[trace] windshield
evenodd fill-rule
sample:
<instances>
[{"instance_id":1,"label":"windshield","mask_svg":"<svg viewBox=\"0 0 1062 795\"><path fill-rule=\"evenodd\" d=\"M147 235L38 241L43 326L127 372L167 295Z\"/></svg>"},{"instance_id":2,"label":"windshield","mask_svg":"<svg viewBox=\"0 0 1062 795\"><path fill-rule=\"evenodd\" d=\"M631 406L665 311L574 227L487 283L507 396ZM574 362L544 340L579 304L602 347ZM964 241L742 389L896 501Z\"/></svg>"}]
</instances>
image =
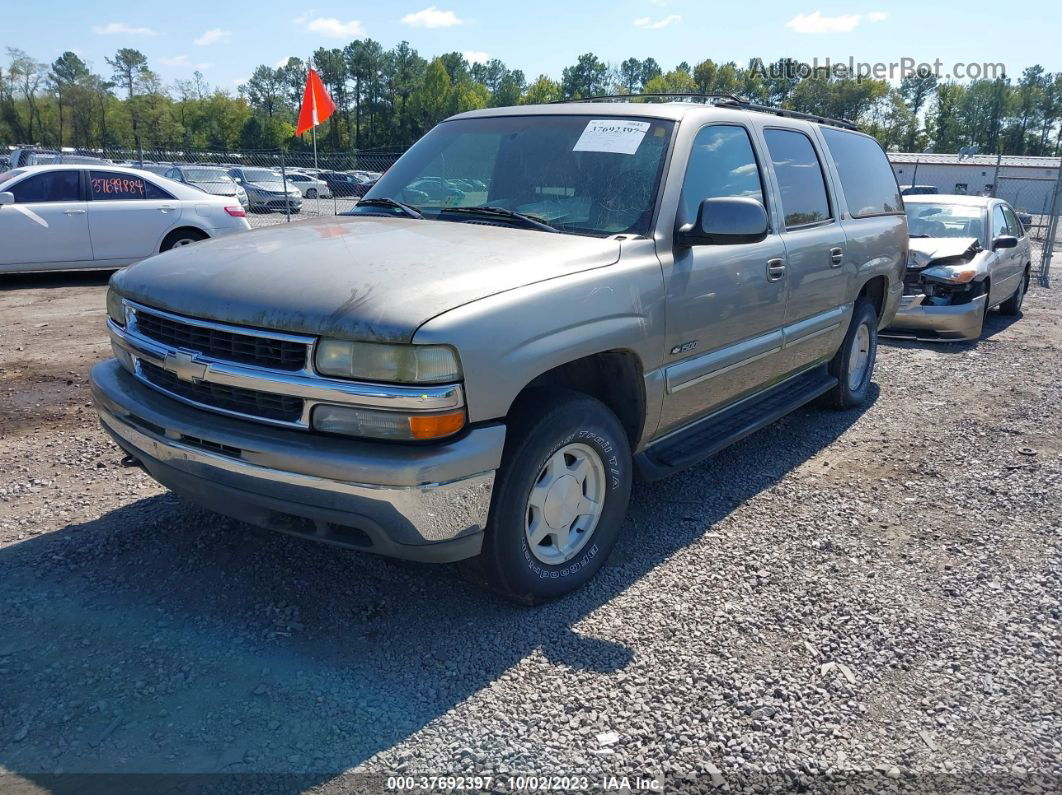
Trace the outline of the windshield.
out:
<instances>
[{"instance_id":1,"label":"windshield","mask_svg":"<svg viewBox=\"0 0 1062 795\"><path fill-rule=\"evenodd\" d=\"M628 118L548 115L464 119L440 124L408 151L366 194L366 199L389 198L407 204L434 220L469 221L468 213L447 212L450 208L491 206L534 217L562 232L603 236L625 233L647 235L654 210L665 156L674 125L671 121ZM379 207L368 207L354 212L389 212ZM505 222L496 215L493 222Z\"/></svg>"},{"instance_id":2,"label":"windshield","mask_svg":"<svg viewBox=\"0 0 1062 795\"><path fill-rule=\"evenodd\" d=\"M250 168L248 169L243 169L243 175L245 179L251 182L282 182L282 174L268 169L258 169Z\"/></svg>"},{"instance_id":3,"label":"windshield","mask_svg":"<svg viewBox=\"0 0 1062 795\"><path fill-rule=\"evenodd\" d=\"M218 182L225 183L233 181L223 170L217 169L184 169L183 172L187 180L194 182Z\"/></svg>"},{"instance_id":4,"label":"windshield","mask_svg":"<svg viewBox=\"0 0 1062 795\"><path fill-rule=\"evenodd\" d=\"M937 203L911 203L905 204L910 237L948 237L953 238L974 237L981 241L984 231L984 212L982 207L968 205Z\"/></svg>"}]
</instances>

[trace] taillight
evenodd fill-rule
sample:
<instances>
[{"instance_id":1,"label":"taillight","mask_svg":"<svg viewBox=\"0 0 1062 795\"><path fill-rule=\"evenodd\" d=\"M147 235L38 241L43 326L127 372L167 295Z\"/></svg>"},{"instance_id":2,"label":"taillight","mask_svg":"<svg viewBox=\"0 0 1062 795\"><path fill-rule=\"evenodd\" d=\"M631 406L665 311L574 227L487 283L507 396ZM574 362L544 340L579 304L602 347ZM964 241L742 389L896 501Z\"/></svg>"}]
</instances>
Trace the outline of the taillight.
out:
<instances>
[{"instance_id":1,"label":"taillight","mask_svg":"<svg viewBox=\"0 0 1062 795\"><path fill-rule=\"evenodd\" d=\"M233 217L237 218L241 218L246 217L246 212L243 208L239 206L235 207L226 206L224 209L226 213Z\"/></svg>"}]
</instances>

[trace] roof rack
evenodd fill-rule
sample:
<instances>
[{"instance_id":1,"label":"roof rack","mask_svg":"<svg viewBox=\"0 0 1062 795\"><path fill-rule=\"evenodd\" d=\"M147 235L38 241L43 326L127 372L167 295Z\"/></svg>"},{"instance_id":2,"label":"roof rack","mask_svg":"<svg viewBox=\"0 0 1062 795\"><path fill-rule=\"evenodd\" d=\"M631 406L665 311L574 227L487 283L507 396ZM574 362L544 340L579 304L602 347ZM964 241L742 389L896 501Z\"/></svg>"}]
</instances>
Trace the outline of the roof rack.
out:
<instances>
[{"instance_id":1,"label":"roof rack","mask_svg":"<svg viewBox=\"0 0 1062 795\"><path fill-rule=\"evenodd\" d=\"M757 104L731 94L719 93L640 93L636 94L601 95L574 99L553 101L551 104L607 102L620 102L638 99L676 99L680 101L691 102L698 101L720 107L765 113L784 117L804 120L826 125L857 131L859 127L856 123L845 119L838 119L771 106Z\"/></svg>"}]
</instances>

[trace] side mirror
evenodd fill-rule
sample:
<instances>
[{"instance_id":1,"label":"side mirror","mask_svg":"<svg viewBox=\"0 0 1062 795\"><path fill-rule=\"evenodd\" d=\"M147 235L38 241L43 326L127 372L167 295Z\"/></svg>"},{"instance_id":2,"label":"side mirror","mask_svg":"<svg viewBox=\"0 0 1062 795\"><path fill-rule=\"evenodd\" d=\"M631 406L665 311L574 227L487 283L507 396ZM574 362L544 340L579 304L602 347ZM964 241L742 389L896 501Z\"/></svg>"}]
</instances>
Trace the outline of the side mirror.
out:
<instances>
[{"instance_id":1,"label":"side mirror","mask_svg":"<svg viewBox=\"0 0 1062 795\"><path fill-rule=\"evenodd\" d=\"M696 222L679 227L676 236L676 242L683 246L736 244L753 243L765 239L768 228L768 216L760 200L744 197L719 197L704 199L699 206Z\"/></svg>"},{"instance_id":2,"label":"side mirror","mask_svg":"<svg viewBox=\"0 0 1062 795\"><path fill-rule=\"evenodd\" d=\"M1018 243L1018 239L1014 236L1008 235L998 235L992 242L992 250L1007 249L1016 247Z\"/></svg>"},{"instance_id":3,"label":"side mirror","mask_svg":"<svg viewBox=\"0 0 1062 795\"><path fill-rule=\"evenodd\" d=\"M15 199L13 193L9 192L0 192L0 206L10 204L15 204Z\"/></svg>"}]
</instances>

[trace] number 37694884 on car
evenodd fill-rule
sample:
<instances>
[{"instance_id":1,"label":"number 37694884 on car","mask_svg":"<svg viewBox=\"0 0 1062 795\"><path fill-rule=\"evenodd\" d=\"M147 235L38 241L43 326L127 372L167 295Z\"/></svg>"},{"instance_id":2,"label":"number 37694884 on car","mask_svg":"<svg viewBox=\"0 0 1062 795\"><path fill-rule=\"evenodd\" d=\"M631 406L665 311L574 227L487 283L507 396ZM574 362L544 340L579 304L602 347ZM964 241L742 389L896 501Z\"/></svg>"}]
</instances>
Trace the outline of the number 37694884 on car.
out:
<instances>
[{"instance_id":1,"label":"number 37694884 on car","mask_svg":"<svg viewBox=\"0 0 1062 795\"><path fill-rule=\"evenodd\" d=\"M844 123L782 114L727 100L714 103L573 103L471 112L441 122L394 165L348 215L267 229L162 254L115 275L108 295L109 329L116 357L92 370L94 396L104 428L159 482L203 505L263 526L385 555L441 562L461 561L476 580L523 603L558 597L587 582L606 560L622 528L633 477L658 478L683 469L816 397L843 409L865 401L873 373L878 330L890 322L902 293L909 232L896 182L879 144Z\"/></svg>"}]
</instances>

